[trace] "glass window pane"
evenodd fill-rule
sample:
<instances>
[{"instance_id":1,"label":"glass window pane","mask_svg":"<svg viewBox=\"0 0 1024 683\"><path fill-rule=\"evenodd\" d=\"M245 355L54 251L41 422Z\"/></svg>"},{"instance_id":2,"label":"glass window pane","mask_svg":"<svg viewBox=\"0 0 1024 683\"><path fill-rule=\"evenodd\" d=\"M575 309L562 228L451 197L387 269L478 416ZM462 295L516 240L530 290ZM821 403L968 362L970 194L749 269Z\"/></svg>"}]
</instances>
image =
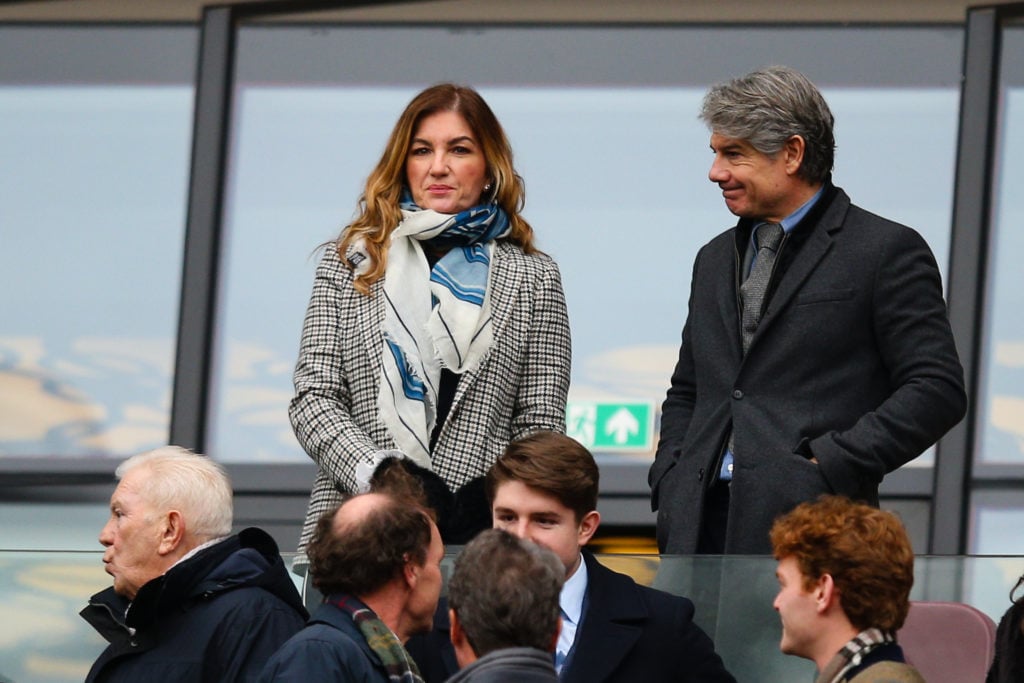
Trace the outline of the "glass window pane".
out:
<instances>
[{"instance_id":1,"label":"glass window pane","mask_svg":"<svg viewBox=\"0 0 1024 683\"><path fill-rule=\"evenodd\" d=\"M1013 466L1024 465L1024 326L1020 313L1024 301L1020 267L1014 257L1024 249L1024 233L1021 229L1024 214L1016 193L1024 181L1024 64L1024 28L1019 25L1002 29L999 125L996 144L997 156L992 193L992 221L982 353L976 455L977 472L985 473L988 468L1002 476L1015 476ZM983 489L976 488L972 491L969 524L968 551L977 554L1024 555L1024 536L1020 533L1024 520L1024 499L1019 488L1006 487L994 488L990 485ZM995 594L1005 603L1005 595L1021 572L1021 561L1007 560Z\"/></svg>"},{"instance_id":2,"label":"glass window pane","mask_svg":"<svg viewBox=\"0 0 1024 683\"><path fill-rule=\"evenodd\" d=\"M979 441L975 460L980 463L1001 463L1024 464L1024 318L1020 315L1024 306L1024 290L1019 256L1024 252L1024 210L1019 197L1020 188L1024 186L1024 27L1005 28L1002 39L1001 102L998 156L993 193L993 219L989 257L988 301L981 372L982 382L980 399Z\"/></svg>"},{"instance_id":3,"label":"glass window pane","mask_svg":"<svg viewBox=\"0 0 1024 683\"><path fill-rule=\"evenodd\" d=\"M144 29L9 27L0 29L0 183L0 307L4 312L0 336L0 456L115 456L166 443L177 316L191 132L195 32L194 28Z\"/></svg>"},{"instance_id":4,"label":"glass window pane","mask_svg":"<svg viewBox=\"0 0 1024 683\"><path fill-rule=\"evenodd\" d=\"M973 554L990 555L1024 555L1024 534L1020 533L1024 525L1024 507L1021 503L1022 496L1019 490L1002 490L975 491L972 497L971 511L969 519L969 540L968 551Z\"/></svg>"},{"instance_id":5,"label":"glass window pane","mask_svg":"<svg viewBox=\"0 0 1024 683\"><path fill-rule=\"evenodd\" d=\"M455 33L440 27L299 29L284 27L243 28L240 32L237 93L215 376L209 452L224 460L305 461L292 436L286 413L301 324L317 261L313 248L335 236L352 215L363 181L379 157L388 132L409 98L425 86L445 79L469 83L480 89L506 128L528 191L525 215L535 227L540 248L553 255L561 267L573 330L572 400L627 399L661 404L674 363L685 312L692 262L700 245L735 222L706 176L711 159L707 132L696 116L708 85L768 63L787 63L804 70L819 83L835 111L839 146L835 179L863 207L917 228L931 245L944 273L947 262L959 93L961 32L957 29L787 29L781 41L778 28L497 28ZM381 43L407 50L391 57L402 69L360 58ZM709 64L706 55L726 44L738 47L729 59ZM819 56L826 43L831 54L858 56L821 62Z\"/></svg>"}]
</instances>

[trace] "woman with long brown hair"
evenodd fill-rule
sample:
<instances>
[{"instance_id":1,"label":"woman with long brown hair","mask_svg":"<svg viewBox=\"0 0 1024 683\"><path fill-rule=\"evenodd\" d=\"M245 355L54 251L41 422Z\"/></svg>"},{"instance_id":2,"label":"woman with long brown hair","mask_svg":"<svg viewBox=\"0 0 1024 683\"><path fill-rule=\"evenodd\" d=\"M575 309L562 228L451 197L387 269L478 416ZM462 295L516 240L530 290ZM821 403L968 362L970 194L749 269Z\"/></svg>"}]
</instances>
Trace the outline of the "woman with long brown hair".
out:
<instances>
[{"instance_id":1,"label":"woman with long brown hair","mask_svg":"<svg viewBox=\"0 0 1024 683\"><path fill-rule=\"evenodd\" d=\"M367 179L356 218L327 250L319 266L305 320L294 379L296 391L289 413L297 438L318 467L300 546L305 546L320 516L347 494L365 489L380 462L394 456L419 478L437 512L445 543L462 543L491 523L482 484L483 476L508 442L538 429L564 431L572 347L558 265L534 246L534 231L520 213L524 203L524 185L513 165L511 148L499 122L477 91L452 84L440 84L423 90L407 106L392 131L380 161Z\"/></svg>"}]
</instances>

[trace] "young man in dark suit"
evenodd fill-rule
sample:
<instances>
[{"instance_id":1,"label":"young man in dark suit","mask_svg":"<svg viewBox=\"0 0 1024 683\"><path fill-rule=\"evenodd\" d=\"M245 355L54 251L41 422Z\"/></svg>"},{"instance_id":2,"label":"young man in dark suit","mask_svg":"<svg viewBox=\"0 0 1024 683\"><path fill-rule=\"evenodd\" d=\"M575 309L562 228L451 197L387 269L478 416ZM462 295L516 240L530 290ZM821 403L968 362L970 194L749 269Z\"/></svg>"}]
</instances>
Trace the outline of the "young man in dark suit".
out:
<instances>
[{"instance_id":1,"label":"young man in dark suit","mask_svg":"<svg viewBox=\"0 0 1024 683\"><path fill-rule=\"evenodd\" d=\"M592 455L576 441L558 433L540 432L510 444L489 472L486 482L494 526L553 550L562 560L568 574L561 596L563 626L556 655L556 665L563 683L624 683L670 681L732 681L710 639L693 621L694 607L690 600L638 585L631 578L606 568L584 549L601 524L597 506L599 471Z\"/></svg>"},{"instance_id":2,"label":"young man in dark suit","mask_svg":"<svg viewBox=\"0 0 1024 683\"><path fill-rule=\"evenodd\" d=\"M584 548L597 530L601 520L597 508L599 471L593 456L574 439L552 432L538 432L510 444L485 478L494 526L554 551L566 568L566 581L560 597L563 624L554 658L562 683L734 683L708 636L693 622L694 606L690 600L636 584L633 579L604 567ZM442 681L446 665L450 675L454 658L436 646L439 639L431 646L424 641L409 648L428 681ZM435 620L435 636L446 625Z\"/></svg>"},{"instance_id":3,"label":"young man in dark suit","mask_svg":"<svg viewBox=\"0 0 1024 683\"><path fill-rule=\"evenodd\" d=\"M768 531L775 517L821 494L837 493L877 506L880 480L931 446L963 417L966 407L963 376L943 299L939 270L927 244L916 231L860 209L831 180L834 156L833 116L820 92L804 75L785 67L772 67L713 87L705 98L700 116L711 129L710 145L715 157L708 175L739 222L703 247L695 260L688 311L678 360L662 411L660 442L649 476L661 552L677 554L704 553L768 554Z\"/></svg>"}]
</instances>

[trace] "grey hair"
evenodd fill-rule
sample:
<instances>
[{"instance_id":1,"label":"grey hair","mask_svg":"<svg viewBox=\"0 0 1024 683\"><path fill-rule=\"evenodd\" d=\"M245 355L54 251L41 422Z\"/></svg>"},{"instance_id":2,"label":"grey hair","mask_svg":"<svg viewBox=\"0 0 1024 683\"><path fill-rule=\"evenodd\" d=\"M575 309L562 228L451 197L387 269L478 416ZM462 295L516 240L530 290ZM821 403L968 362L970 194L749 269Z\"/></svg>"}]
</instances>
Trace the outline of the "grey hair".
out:
<instances>
[{"instance_id":1,"label":"grey hair","mask_svg":"<svg viewBox=\"0 0 1024 683\"><path fill-rule=\"evenodd\" d=\"M803 161L797 173L799 177L813 183L824 182L833 167L835 150L834 117L819 90L805 75L789 67L772 66L712 87L704 97L699 118L715 133L748 141L756 150L773 158L793 135L799 135L804 139L805 149Z\"/></svg>"},{"instance_id":2,"label":"grey hair","mask_svg":"<svg viewBox=\"0 0 1024 683\"><path fill-rule=\"evenodd\" d=\"M149 475L140 483L140 493L146 502L158 512L174 509L179 510L185 520L186 530L201 542L229 535L233 521L233 504L231 484L223 467L211 459L177 446L166 446L130 457L117 467L115 475L120 480L133 470L144 468Z\"/></svg>"},{"instance_id":3,"label":"grey hair","mask_svg":"<svg viewBox=\"0 0 1024 683\"><path fill-rule=\"evenodd\" d=\"M498 529L490 529L482 532L470 542L456 559L448 593L450 607L455 612L476 655L480 657L499 649L515 647L530 647L550 651L557 635L560 612L559 597L565 578L565 566L552 551Z\"/></svg>"}]
</instances>

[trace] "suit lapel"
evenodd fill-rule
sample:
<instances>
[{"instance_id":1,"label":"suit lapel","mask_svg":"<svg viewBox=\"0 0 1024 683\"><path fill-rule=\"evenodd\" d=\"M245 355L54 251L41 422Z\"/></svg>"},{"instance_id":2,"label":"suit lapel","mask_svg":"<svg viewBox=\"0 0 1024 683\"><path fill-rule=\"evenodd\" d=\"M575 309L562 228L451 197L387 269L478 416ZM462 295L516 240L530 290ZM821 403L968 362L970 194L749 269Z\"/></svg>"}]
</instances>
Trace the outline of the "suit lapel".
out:
<instances>
[{"instance_id":1,"label":"suit lapel","mask_svg":"<svg viewBox=\"0 0 1024 683\"><path fill-rule=\"evenodd\" d=\"M757 343L805 284L820 263L831 249L834 241L833 234L843 228L843 220L849 207L849 200L840 189L837 195L816 224L806 227L811 231L805 243L783 275L769 301L765 312L751 341L751 348Z\"/></svg>"},{"instance_id":2,"label":"suit lapel","mask_svg":"<svg viewBox=\"0 0 1024 683\"><path fill-rule=\"evenodd\" d=\"M599 683L607 679L632 649L643 632L642 621L648 616L632 582L602 566L589 553L583 552L588 571L587 604L581 627L577 633L570 667L564 670L561 679L564 683Z\"/></svg>"},{"instance_id":3,"label":"suit lapel","mask_svg":"<svg viewBox=\"0 0 1024 683\"><path fill-rule=\"evenodd\" d=\"M354 294L358 307L356 324L362 332L367 353L367 360L376 376L380 376L382 360L381 356L383 343L382 330L386 307L383 280L379 280L372 285L371 296L365 296L358 293Z\"/></svg>"}]
</instances>

